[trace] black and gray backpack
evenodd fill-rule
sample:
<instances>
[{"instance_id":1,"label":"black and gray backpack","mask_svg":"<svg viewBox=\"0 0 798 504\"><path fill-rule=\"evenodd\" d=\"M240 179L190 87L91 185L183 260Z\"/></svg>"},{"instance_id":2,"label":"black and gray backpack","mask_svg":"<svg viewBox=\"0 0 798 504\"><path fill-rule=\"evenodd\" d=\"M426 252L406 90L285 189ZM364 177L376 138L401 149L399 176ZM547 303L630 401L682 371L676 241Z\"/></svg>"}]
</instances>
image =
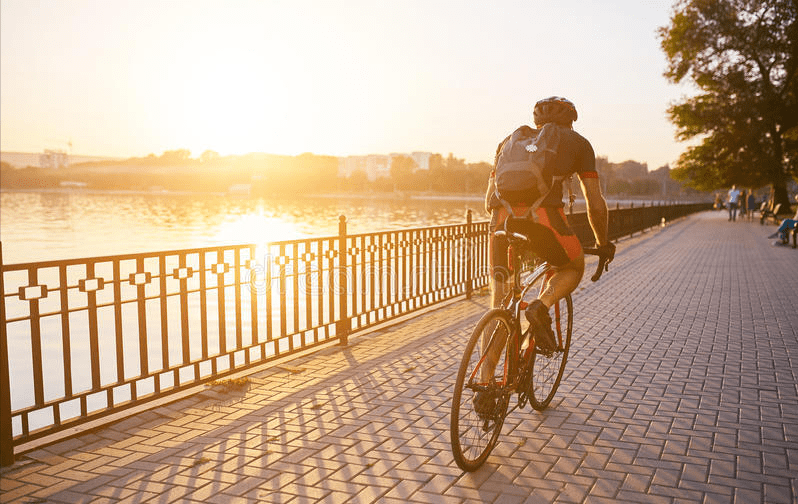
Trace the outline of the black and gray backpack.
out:
<instances>
[{"instance_id":1,"label":"black and gray backpack","mask_svg":"<svg viewBox=\"0 0 798 504\"><path fill-rule=\"evenodd\" d=\"M517 206L530 207L525 216L534 218L535 211L549 194L556 182L565 178L553 175L553 163L560 141L562 127L554 123L547 123L541 130L535 130L528 126L521 126L502 142L497 153L495 167L495 196L508 211L512 213L512 207Z\"/></svg>"}]
</instances>

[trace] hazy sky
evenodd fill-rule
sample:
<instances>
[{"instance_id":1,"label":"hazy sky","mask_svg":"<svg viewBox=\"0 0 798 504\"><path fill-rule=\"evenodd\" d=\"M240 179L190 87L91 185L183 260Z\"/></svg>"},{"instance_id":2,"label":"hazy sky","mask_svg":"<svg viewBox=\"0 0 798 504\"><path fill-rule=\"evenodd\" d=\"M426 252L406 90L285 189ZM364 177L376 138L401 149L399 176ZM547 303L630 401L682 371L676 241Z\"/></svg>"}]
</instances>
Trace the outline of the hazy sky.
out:
<instances>
[{"instance_id":1,"label":"hazy sky","mask_svg":"<svg viewBox=\"0 0 798 504\"><path fill-rule=\"evenodd\" d=\"M616 162L632 159L648 163L650 170L674 161L685 147L673 140L674 129L666 118L666 107L685 91L667 83L662 75L666 63L655 30L669 21L671 0L448 1L426 0L266 0L258 1L96 0L1 0L0 5L0 148L5 151L37 151L71 145L74 154L132 157L186 147L195 157L208 148L224 155L252 152L342 155L421 151L452 153L470 162L491 161L497 142L516 127L530 121L534 101L549 95L564 95L576 103L580 116L574 127L593 143L596 153Z\"/></svg>"}]
</instances>

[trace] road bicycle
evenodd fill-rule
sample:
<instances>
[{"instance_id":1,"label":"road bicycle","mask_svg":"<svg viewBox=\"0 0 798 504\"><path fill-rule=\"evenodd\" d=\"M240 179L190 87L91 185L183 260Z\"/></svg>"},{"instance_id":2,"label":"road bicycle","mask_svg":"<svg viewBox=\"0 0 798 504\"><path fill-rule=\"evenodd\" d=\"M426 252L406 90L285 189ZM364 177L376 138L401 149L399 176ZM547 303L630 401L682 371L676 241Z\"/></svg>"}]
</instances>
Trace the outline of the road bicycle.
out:
<instances>
[{"instance_id":1,"label":"road bicycle","mask_svg":"<svg viewBox=\"0 0 798 504\"><path fill-rule=\"evenodd\" d=\"M573 324L573 302L570 294L556 303L551 309L557 349L543 349L535 341L533 328L528 327L524 330L521 316L529 300L535 300L556 270L554 266L537 258L525 261L524 252L529 241L525 235L509 232L505 221L504 229L493 233L498 238L507 238L509 245L508 250L509 268L513 279L512 287L499 308L491 309L479 320L466 347L457 375L451 409L450 426L451 445L455 461L460 468L466 471L475 471L485 462L496 444L506 417L511 412L528 404L536 410L544 410L551 402L560 384L570 348ZM597 268L591 279L597 282L609 261L595 248L586 248L584 253L599 256ZM492 374L487 364L489 360L496 363ZM515 393L518 402L509 408Z\"/></svg>"}]
</instances>

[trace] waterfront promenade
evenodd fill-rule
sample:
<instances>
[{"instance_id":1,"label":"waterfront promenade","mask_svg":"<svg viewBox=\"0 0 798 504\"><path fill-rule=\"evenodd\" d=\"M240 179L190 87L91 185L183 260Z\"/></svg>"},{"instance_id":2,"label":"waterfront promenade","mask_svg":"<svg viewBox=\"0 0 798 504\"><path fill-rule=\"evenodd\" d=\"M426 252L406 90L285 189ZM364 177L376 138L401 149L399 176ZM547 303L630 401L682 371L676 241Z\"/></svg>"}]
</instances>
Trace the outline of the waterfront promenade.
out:
<instances>
[{"instance_id":1,"label":"waterfront promenade","mask_svg":"<svg viewBox=\"0 0 798 504\"><path fill-rule=\"evenodd\" d=\"M724 212L704 212L619 243L616 259L599 283L584 282L575 294L574 339L565 378L551 407L543 413L520 409L508 417L498 446L481 470L466 475L454 465L449 447L449 411L452 388L463 345L487 303L487 295L458 301L394 325L351 337L349 347L335 346L255 372L241 381L214 385L191 397L146 411L107 427L21 455L13 466L0 469L0 502L126 503L349 502L421 503L458 502L744 502L793 503L798 496L798 249L771 246L772 226L728 221Z\"/></svg>"}]
</instances>

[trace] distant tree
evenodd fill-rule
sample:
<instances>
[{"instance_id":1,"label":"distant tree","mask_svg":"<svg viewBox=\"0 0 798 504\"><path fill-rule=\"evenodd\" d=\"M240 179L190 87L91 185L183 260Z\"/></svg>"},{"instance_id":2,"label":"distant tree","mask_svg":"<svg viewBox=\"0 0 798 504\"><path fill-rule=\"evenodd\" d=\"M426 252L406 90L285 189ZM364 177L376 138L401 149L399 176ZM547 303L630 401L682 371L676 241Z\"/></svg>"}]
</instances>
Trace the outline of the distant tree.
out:
<instances>
[{"instance_id":1,"label":"distant tree","mask_svg":"<svg viewBox=\"0 0 798 504\"><path fill-rule=\"evenodd\" d=\"M367 190L369 185L369 181L366 173L361 170L357 170L350 175L346 180L346 187L351 191L359 192L363 192Z\"/></svg>"},{"instance_id":2,"label":"distant tree","mask_svg":"<svg viewBox=\"0 0 798 504\"><path fill-rule=\"evenodd\" d=\"M312 154L303 154L298 157L301 169L309 173L308 189L315 191L324 192L334 185L337 176L338 168L338 158L333 156L318 155Z\"/></svg>"},{"instance_id":3,"label":"distant tree","mask_svg":"<svg viewBox=\"0 0 798 504\"><path fill-rule=\"evenodd\" d=\"M391 178L396 189L405 190L409 189L412 183L411 178L414 171L417 167L417 163L409 156L400 155L392 157L390 169Z\"/></svg>"},{"instance_id":4,"label":"distant tree","mask_svg":"<svg viewBox=\"0 0 798 504\"><path fill-rule=\"evenodd\" d=\"M218 152L211 150L205 150L199 157L200 162L205 163L213 162L217 160L221 157Z\"/></svg>"},{"instance_id":5,"label":"distant tree","mask_svg":"<svg viewBox=\"0 0 798 504\"><path fill-rule=\"evenodd\" d=\"M628 160L614 166L614 174L619 177L628 179L643 178L648 175L647 164L631 160Z\"/></svg>"},{"instance_id":6,"label":"distant tree","mask_svg":"<svg viewBox=\"0 0 798 504\"><path fill-rule=\"evenodd\" d=\"M614 179L607 184L607 193L611 195L626 195L630 194L632 190L632 186L630 182L626 180L622 179Z\"/></svg>"},{"instance_id":7,"label":"distant tree","mask_svg":"<svg viewBox=\"0 0 798 504\"><path fill-rule=\"evenodd\" d=\"M430 159L430 171L428 180L429 188L434 191L449 193L460 192L466 192L470 184L468 177L468 172L465 160L457 158L450 152L448 157L444 158L439 154L433 154Z\"/></svg>"},{"instance_id":8,"label":"distant tree","mask_svg":"<svg viewBox=\"0 0 798 504\"><path fill-rule=\"evenodd\" d=\"M412 174L411 179L411 189L418 191L429 191L431 187L431 175L430 170L418 170Z\"/></svg>"},{"instance_id":9,"label":"distant tree","mask_svg":"<svg viewBox=\"0 0 798 504\"><path fill-rule=\"evenodd\" d=\"M492 164L485 162L481 162L477 163L471 163L467 164L467 183L465 189L465 193L483 194L487 187L488 179L492 168Z\"/></svg>"},{"instance_id":10,"label":"distant tree","mask_svg":"<svg viewBox=\"0 0 798 504\"><path fill-rule=\"evenodd\" d=\"M660 189L661 185L656 179L645 177L647 178L637 178L631 181L631 193L639 196L656 194Z\"/></svg>"},{"instance_id":11,"label":"distant tree","mask_svg":"<svg viewBox=\"0 0 798 504\"><path fill-rule=\"evenodd\" d=\"M430 156L429 165L430 171L433 172L438 171L444 168L444 162L443 157L437 153Z\"/></svg>"},{"instance_id":12,"label":"distant tree","mask_svg":"<svg viewBox=\"0 0 798 504\"><path fill-rule=\"evenodd\" d=\"M658 193L664 196L666 196L673 192L677 192L678 190L679 183L672 179L670 175L671 170L669 165L667 164L649 173L652 178L657 181L659 185L659 189Z\"/></svg>"},{"instance_id":13,"label":"distant tree","mask_svg":"<svg viewBox=\"0 0 798 504\"><path fill-rule=\"evenodd\" d=\"M798 48L798 3L794 0L678 0L668 26L659 29L662 48L667 58L666 77L674 83L689 81L701 92L671 106L668 111L680 140L700 139L700 143L690 147L681 155L671 175L700 190L720 189L734 184L757 187L769 184L773 187L776 202L789 209L787 186L790 177L798 179Z\"/></svg>"},{"instance_id":14,"label":"distant tree","mask_svg":"<svg viewBox=\"0 0 798 504\"><path fill-rule=\"evenodd\" d=\"M445 161L445 169L451 172L465 169L466 165L465 160L454 157L452 153L450 153Z\"/></svg>"},{"instance_id":15,"label":"distant tree","mask_svg":"<svg viewBox=\"0 0 798 504\"><path fill-rule=\"evenodd\" d=\"M191 155L190 151L186 149L179 149L166 151L160 156L159 160L165 164L172 164L183 163L189 160Z\"/></svg>"}]
</instances>

